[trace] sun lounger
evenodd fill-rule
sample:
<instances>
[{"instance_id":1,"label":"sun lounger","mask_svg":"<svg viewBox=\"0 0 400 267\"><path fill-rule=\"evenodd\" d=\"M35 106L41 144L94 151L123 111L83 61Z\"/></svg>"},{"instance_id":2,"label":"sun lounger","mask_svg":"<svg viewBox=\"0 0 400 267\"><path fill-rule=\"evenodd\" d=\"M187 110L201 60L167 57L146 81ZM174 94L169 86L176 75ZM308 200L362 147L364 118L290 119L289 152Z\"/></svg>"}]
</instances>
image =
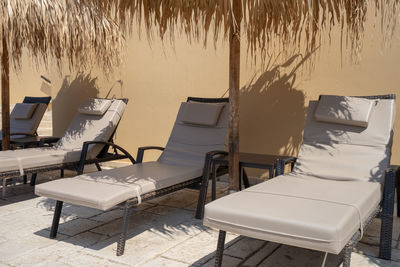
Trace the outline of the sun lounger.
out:
<instances>
[{"instance_id":1,"label":"sun lounger","mask_svg":"<svg viewBox=\"0 0 400 267\"><path fill-rule=\"evenodd\" d=\"M28 136L37 136L37 130L49 103L52 97L25 97L23 103L17 103L14 107L10 115L10 135L11 141L17 139L24 138ZM0 130L0 143L2 135Z\"/></svg>"},{"instance_id":2,"label":"sun lounger","mask_svg":"<svg viewBox=\"0 0 400 267\"><path fill-rule=\"evenodd\" d=\"M204 224L220 230L217 248L215 266L221 266L226 231L259 239L326 252L324 262L328 253L337 254L344 252L344 266L349 266L351 251L360 239L372 219L380 212L382 220L380 247L380 258L390 259L394 201L394 172L388 169L390 160L395 110L394 95L358 98L354 97L321 96L319 101L310 101L303 140L293 171L236 193L221 198L205 206ZM286 162L281 162L279 173Z\"/></svg>"},{"instance_id":3,"label":"sun lounger","mask_svg":"<svg viewBox=\"0 0 400 267\"><path fill-rule=\"evenodd\" d=\"M104 211L124 202L125 207L121 234L117 250L117 255L123 255L130 209L144 201L198 184L202 181L205 156L208 151L224 149L227 135L228 123L228 103L226 98L214 99L188 98L188 102L182 103L169 139L165 149L158 147L147 147L139 148L137 157L138 163L129 166L91 173L71 178L61 179L36 186L35 191L37 195L48 197L57 201L50 235L51 239L56 237L63 202L99 209ZM147 162L142 163L143 153L149 149L157 149L164 150L157 161Z\"/></svg>"},{"instance_id":4,"label":"sun lounger","mask_svg":"<svg viewBox=\"0 0 400 267\"><path fill-rule=\"evenodd\" d=\"M84 164L96 163L99 169L98 163L101 162L129 157L127 153L123 155L118 154L116 148L123 152L123 149L112 143L112 138L123 113L125 109L127 100L95 99L90 99L79 108L77 114L63 135L53 147L47 147L31 148L18 150L0 151L0 176L3 180L2 194L5 195L6 185L6 180L16 176L22 176L28 174L32 174L31 185L35 183L36 174L40 172L61 169L74 169L78 170L82 169ZM109 145L115 149L113 154L107 152ZM84 149L85 155L81 156Z\"/></svg>"}]
</instances>

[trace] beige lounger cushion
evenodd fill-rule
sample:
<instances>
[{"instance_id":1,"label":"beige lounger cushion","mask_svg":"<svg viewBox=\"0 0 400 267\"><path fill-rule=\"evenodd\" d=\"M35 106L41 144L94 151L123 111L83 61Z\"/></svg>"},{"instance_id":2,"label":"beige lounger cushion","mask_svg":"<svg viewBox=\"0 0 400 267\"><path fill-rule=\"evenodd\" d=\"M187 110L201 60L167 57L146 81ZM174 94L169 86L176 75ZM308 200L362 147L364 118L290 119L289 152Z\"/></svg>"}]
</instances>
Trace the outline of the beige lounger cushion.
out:
<instances>
[{"instance_id":1,"label":"beige lounger cushion","mask_svg":"<svg viewBox=\"0 0 400 267\"><path fill-rule=\"evenodd\" d=\"M344 180L352 180L375 181L383 182L384 172L389 164L390 154L390 143L393 127L395 111L395 101L381 99L374 104L367 128L320 122L316 121L313 115L317 104L314 100L310 102L304 133L304 139L299 151L298 158L294 170L297 173L302 173L327 179Z\"/></svg>"},{"instance_id":2,"label":"beige lounger cushion","mask_svg":"<svg viewBox=\"0 0 400 267\"><path fill-rule=\"evenodd\" d=\"M182 119L185 103L182 103L177 116L174 126L167 144L163 152L157 162L152 162L138 163L130 166L82 175L73 178L63 179L43 184L36 186L35 193L39 195L74 204L105 210L129 199L146 193L190 180L201 176L204 166L205 154L210 151L224 149L228 126L228 111L227 104L223 104L223 106L220 117L216 125L212 127L206 127L198 125L184 123Z\"/></svg>"},{"instance_id":3,"label":"beige lounger cushion","mask_svg":"<svg viewBox=\"0 0 400 267\"><path fill-rule=\"evenodd\" d=\"M85 141L108 141L120 120L125 109L126 105L122 100L109 100L112 104L102 116L96 116L78 113L68 127L63 136L54 147L64 150L81 150L82 146ZM90 145L88 152L88 158L94 158L101 150L104 145Z\"/></svg>"},{"instance_id":4,"label":"beige lounger cushion","mask_svg":"<svg viewBox=\"0 0 400 267\"><path fill-rule=\"evenodd\" d=\"M12 117L14 116L10 116L10 133L26 133L32 135L35 133L47 108L47 104L39 103L35 109L32 115L29 119L16 119ZM24 135L13 135L9 138L14 139L25 137L27 137ZM1 130L0 132L0 140L1 138Z\"/></svg>"},{"instance_id":5,"label":"beige lounger cushion","mask_svg":"<svg viewBox=\"0 0 400 267\"><path fill-rule=\"evenodd\" d=\"M30 103L16 103L10 115L11 118L18 120L26 120L31 118L34 112L38 105L37 103L32 104Z\"/></svg>"},{"instance_id":6,"label":"beige lounger cushion","mask_svg":"<svg viewBox=\"0 0 400 267\"><path fill-rule=\"evenodd\" d=\"M30 148L21 150L7 151L0 151L0 172L11 171L18 171L22 174L21 170L27 168L47 166L57 164L73 162L79 161L83 142L96 140L101 141L107 141L115 129L124 111L126 104L121 100L113 100L112 104L105 114L101 116L85 115L78 113L63 136L53 148ZM94 157L99 153L103 145L89 146L88 158Z\"/></svg>"},{"instance_id":7,"label":"beige lounger cushion","mask_svg":"<svg viewBox=\"0 0 400 267\"><path fill-rule=\"evenodd\" d=\"M347 182L327 180L298 175L290 174L275 178L242 191L221 198L206 205L205 212L204 225L254 238L338 254L360 226L359 210L363 221L367 218L379 204L381 195L380 183L371 183L351 181Z\"/></svg>"},{"instance_id":8,"label":"beige lounger cushion","mask_svg":"<svg viewBox=\"0 0 400 267\"><path fill-rule=\"evenodd\" d=\"M315 112L315 117L317 121L327 122L334 123L343 124L352 126L367 127L373 105L376 101L363 98L353 97L340 96L326 95L322 95L318 102L318 106Z\"/></svg>"},{"instance_id":9,"label":"beige lounger cushion","mask_svg":"<svg viewBox=\"0 0 400 267\"><path fill-rule=\"evenodd\" d=\"M191 124L209 126L214 126L217 124L222 108L224 108L224 103L208 103L190 102L186 102L182 103L183 111L181 118L182 122Z\"/></svg>"},{"instance_id":10,"label":"beige lounger cushion","mask_svg":"<svg viewBox=\"0 0 400 267\"><path fill-rule=\"evenodd\" d=\"M185 111L186 102L182 103L169 139L164 151L158 160L161 163L191 166L195 168L203 168L206 153L215 150L226 150L226 142L229 123L229 109L227 103L222 104L222 109L217 124L211 127L205 127L201 125L188 124L183 122Z\"/></svg>"},{"instance_id":11,"label":"beige lounger cushion","mask_svg":"<svg viewBox=\"0 0 400 267\"><path fill-rule=\"evenodd\" d=\"M66 151L66 150L45 147L41 148L32 148L20 150L16 150L0 151L0 172L10 171L14 171L22 169L30 168L35 167L46 166L70 162L79 161L80 157L81 151Z\"/></svg>"},{"instance_id":12,"label":"beige lounger cushion","mask_svg":"<svg viewBox=\"0 0 400 267\"><path fill-rule=\"evenodd\" d=\"M148 162L139 164L82 175L72 178L62 179L38 185L35 188L35 194L73 204L80 205L103 210L106 210L139 194L143 194L201 176L202 172L200 168L196 169L192 167L164 164L157 162Z\"/></svg>"},{"instance_id":13,"label":"beige lounger cushion","mask_svg":"<svg viewBox=\"0 0 400 267\"><path fill-rule=\"evenodd\" d=\"M108 109L111 105L113 101L109 99L104 99L90 98L84 103L79 107L78 112L82 114L102 116Z\"/></svg>"}]
</instances>

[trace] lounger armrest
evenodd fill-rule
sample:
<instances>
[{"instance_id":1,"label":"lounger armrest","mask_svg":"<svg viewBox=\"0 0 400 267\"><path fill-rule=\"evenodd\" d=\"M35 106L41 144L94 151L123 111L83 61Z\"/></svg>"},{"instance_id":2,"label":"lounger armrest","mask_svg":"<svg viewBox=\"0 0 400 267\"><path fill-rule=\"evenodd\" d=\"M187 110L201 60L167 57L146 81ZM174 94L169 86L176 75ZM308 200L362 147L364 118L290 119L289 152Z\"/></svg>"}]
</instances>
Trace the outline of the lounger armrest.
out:
<instances>
[{"instance_id":1,"label":"lounger armrest","mask_svg":"<svg viewBox=\"0 0 400 267\"><path fill-rule=\"evenodd\" d=\"M47 143L47 145L51 145L52 143L56 143L61 138L57 137L42 137L41 139L40 137L39 147L42 147L46 145Z\"/></svg>"},{"instance_id":2,"label":"lounger armrest","mask_svg":"<svg viewBox=\"0 0 400 267\"><path fill-rule=\"evenodd\" d=\"M121 151L126 156L129 158L132 163L133 164L137 163L136 162L132 156L131 157L130 153L121 147L111 142L101 141L86 141L88 142L84 142L83 145L80 159L78 167L78 175L82 174L83 172L86 159L89 146L89 145L96 144L101 144L109 146L113 148L117 153L117 150Z\"/></svg>"},{"instance_id":3,"label":"lounger armrest","mask_svg":"<svg viewBox=\"0 0 400 267\"><path fill-rule=\"evenodd\" d=\"M144 153L146 150L158 150L163 151L164 149L164 147L154 146L143 146L145 147L140 147L138 148L137 157L137 163L142 163L143 159Z\"/></svg>"},{"instance_id":4,"label":"lounger armrest","mask_svg":"<svg viewBox=\"0 0 400 267\"><path fill-rule=\"evenodd\" d=\"M297 158L296 157L292 157L288 156L290 157L286 157L278 159L276 163L276 176L284 174L285 168L287 164L291 164L291 171L293 170L295 162L296 162Z\"/></svg>"},{"instance_id":5,"label":"lounger armrest","mask_svg":"<svg viewBox=\"0 0 400 267\"><path fill-rule=\"evenodd\" d=\"M228 152L221 150L214 150L216 151L211 151L207 153L206 152L206 156L214 157L219 156L227 156L228 154Z\"/></svg>"},{"instance_id":6,"label":"lounger armrest","mask_svg":"<svg viewBox=\"0 0 400 267\"><path fill-rule=\"evenodd\" d=\"M207 182L208 182L208 178L211 170L210 171L211 165L211 161L216 157L223 156L227 156L228 154L228 152L220 150L214 150L216 151L211 151L206 153L204 166L203 171L203 177L206 178Z\"/></svg>"}]
</instances>

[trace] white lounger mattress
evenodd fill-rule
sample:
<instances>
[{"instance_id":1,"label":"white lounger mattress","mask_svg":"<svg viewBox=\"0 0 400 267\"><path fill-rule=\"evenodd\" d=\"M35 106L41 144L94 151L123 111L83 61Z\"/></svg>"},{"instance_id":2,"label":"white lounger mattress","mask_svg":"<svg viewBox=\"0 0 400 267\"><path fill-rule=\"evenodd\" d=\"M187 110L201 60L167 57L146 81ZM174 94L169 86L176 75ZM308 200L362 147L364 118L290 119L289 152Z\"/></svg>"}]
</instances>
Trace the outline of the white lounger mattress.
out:
<instances>
[{"instance_id":1,"label":"white lounger mattress","mask_svg":"<svg viewBox=\"0 0 400 267\"><path fill-rule=\"evenodd\" d=\"M290 173L251 187L243 191L229 195L206 205L205 210L204 224L211 227L259 239L338 254L350 239L360 226L360 220L365 221L378 205L381 199L381 185L377 183L352 181L347 182L321 179Z\"/></svg>"},{"instance_id":2,"label":"white lounger mattress","mask_svg":"<svg viewBox=\"0 0 400 267\"><path fill-rule=\"evenodd\" d=\"M202 169L189 166L175 165L156 162L146 162L139 164L76 176L76 177L57 180L35 186L35 194L68 203L104 210L109 209L133 197L150 192L192 179L202 176Z\"/></svg>"}]
</instances>

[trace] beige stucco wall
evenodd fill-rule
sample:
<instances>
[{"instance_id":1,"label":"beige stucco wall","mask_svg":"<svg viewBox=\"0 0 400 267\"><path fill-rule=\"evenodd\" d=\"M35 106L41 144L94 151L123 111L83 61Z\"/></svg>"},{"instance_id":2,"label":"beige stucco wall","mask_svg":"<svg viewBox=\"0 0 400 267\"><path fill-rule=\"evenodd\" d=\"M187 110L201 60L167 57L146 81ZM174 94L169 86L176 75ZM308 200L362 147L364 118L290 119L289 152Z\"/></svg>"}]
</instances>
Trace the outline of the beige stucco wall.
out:
<instances>
[{"instance_id":1,"label":"beige stucco wall","mask_svg":"<svg viewBox=\"0 0 400 267\"><path fill-rule=\"evenodd\" d=\"M90 96L104 97L112 86L112 95L119 97L128 97L130 101L117 133L116 142L125 147L135 155L138 146L147 145L164 145L169 135L180 102L188 96L221 97L228 87L228 43L218 43L215 50L212 44L205 48L200 44L188 44L184 37L177 37L174 50L167 42L164 46L156 39L150 46L145 38L141 40L134 35L129 41L124 63L111 78L105 78L96 71L79 73L70 73L67 69L61 74L55 70L34 70L28 59L24 61L23 69L18 77L13 75L11 81L11 102L20 102L24 95L46 95L50 89L43 86L40 74L48 77L52 82L51 94L53 98L53 123L55 135L60 135L68 125L78 105ZM300 64L301 54L291 63L287 60L296 54L281 55L277 62L264 69L251 63L244 52L242 56L241 91L241 115L240 146L242 151L264 153L296 154L301 141L307 104L309 100L317 98L319 94L365 95L395 93L400 97L400 31L396 32L390 47L382 48L379 38L379 31L369 26L366 31L364 46L360 61L357 65L348 60L346 52L340 54L339 35L333 32L331 46L326 41L315 54L314 66L310 72L303 68L310 60L305 60L304 64ZM400 142L396 133L393 149L392 163L400 164ZM400 127L400 114L397 114L396 129ZM247 45L243 44L242 51L246 50ZM298 66L297 71L289 75ZM258 63L264 59L257 58Z\"/></svg>"}]
</instances>

